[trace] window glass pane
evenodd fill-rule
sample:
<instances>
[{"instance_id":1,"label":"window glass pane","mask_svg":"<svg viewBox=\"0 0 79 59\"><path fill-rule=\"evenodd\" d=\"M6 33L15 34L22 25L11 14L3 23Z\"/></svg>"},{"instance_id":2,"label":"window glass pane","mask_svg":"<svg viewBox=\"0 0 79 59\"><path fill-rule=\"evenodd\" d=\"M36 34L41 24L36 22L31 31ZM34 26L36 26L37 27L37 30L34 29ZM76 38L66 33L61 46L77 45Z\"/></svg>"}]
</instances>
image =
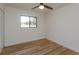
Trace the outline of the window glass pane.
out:
<instances>
[{"instance_id":1,"label":"window glass pane","mask_svg":"<svg viewBox=\"0 0 79 59\"><path fill-rule=\"evenodd\" d=\"M25 16L21 16L21 27L29 27L29 17Z\"/></svg>"},{"instance_id":2,"label":"window glass pane","mask_svg":"<svg viewBox=\"0 0 79 59\"><path fill-rule=\"evenodd\" d=\"M30 17L30 27L36 27L36 17Z\"/></svg>"}]
</instances>

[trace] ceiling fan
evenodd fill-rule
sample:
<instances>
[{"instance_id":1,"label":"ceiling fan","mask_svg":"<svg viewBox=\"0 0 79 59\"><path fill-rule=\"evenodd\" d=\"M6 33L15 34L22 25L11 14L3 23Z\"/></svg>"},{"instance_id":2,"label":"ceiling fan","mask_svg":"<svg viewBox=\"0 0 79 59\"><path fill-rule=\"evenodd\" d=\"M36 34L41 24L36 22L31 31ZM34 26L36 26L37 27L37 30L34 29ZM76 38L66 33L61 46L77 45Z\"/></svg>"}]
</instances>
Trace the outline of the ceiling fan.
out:
<instances>
[{"instance_id":1,"label":"ceiling fan","mask_svg":"<svg viewBox=\"0 0 79 59\"><path fill-rule=\"evenodd\" d=\"M53 8L44 4L45 3L40 3L39 5L32 8L33 9L37 8L42 9L46 8L52 10Z\"/></svg>"}]
</instances>

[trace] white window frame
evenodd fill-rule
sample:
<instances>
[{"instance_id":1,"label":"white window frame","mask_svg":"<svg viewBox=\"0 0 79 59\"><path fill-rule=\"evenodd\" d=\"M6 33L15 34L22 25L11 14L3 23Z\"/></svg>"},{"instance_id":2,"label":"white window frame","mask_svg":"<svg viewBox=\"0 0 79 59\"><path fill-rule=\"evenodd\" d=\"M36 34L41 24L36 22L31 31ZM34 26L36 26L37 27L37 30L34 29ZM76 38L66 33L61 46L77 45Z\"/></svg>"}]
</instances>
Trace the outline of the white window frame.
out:
<instances>
[{"instance_id":1,"label":"white window frame","mask_svg":"<svg viewBox=\"0 0 79 59\"><path fill-rule=\"evenodd\" d=\"M37 28L37 17L33 16L29 16L21 15L20 18L20 27L23 28ZM29 27L21 27L22 23L21 25L21 16L29 17ZM31 23L30 25L30 17L32 17L36 18L36 23L35 21L36 25L35 27L30 27Z\"/></svg>"}]
</instances>

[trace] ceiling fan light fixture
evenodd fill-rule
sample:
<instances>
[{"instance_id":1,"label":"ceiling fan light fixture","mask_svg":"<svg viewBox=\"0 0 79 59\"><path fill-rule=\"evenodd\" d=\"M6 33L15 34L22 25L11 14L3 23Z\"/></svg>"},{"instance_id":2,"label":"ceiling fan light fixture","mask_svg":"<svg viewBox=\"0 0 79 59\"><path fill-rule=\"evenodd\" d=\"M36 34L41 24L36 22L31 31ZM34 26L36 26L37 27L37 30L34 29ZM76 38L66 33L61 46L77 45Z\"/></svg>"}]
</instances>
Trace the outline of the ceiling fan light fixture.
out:
<instances>
[{"instance_id":1,"label":"ceiling fan light fixture","mask_svg":"<svg viewBox=\"0 0 79 59\"><path fill-rule=\"evenodd\" d=\"M41 5L40 4L39 9L44 9L44 7L45 6Z\"/></svg>"}]
</instances>

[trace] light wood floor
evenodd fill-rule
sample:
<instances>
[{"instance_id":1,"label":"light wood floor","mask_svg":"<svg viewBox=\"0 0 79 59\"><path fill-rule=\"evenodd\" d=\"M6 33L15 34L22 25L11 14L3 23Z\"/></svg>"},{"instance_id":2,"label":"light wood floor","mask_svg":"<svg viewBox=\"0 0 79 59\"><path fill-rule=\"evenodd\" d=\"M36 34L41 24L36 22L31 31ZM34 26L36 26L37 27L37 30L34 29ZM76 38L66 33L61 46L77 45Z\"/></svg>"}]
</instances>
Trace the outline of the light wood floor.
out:
<instances>
[{"instance_id":1,"label":"light wood floor","mask_svg":"<svg viewBox=\"0 0 79 59\"><path fill-rule=\"evenodd\" d=\"M20 44L15 45L7 47L4 48L3 51L2 55L78 55L78 53L73 51L58 44L54 42L52 42L46 39L42 39L38 40L26 43Z\"/></svg>"}]
</instances>

